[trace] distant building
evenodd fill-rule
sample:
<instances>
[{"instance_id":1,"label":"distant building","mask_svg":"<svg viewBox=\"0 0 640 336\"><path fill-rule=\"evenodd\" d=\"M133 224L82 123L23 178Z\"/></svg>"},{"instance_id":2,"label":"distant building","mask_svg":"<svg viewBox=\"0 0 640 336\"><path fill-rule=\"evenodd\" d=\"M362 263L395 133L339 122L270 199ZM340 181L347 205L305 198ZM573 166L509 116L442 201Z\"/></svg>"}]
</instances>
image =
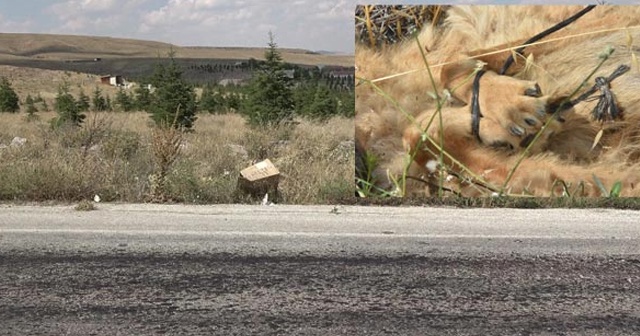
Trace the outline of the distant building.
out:
<instances>
[{"instance_id":1,"label":"distant building","mask_svg":"<svg viewBox=\"0 0 640 336\"><path fill-rule=\"evenodd\" d=\"M106 85L119 86L123 86L125 82L122 76L118 75L114 76L110 75L108 76L102 76L101 79L101 83Z\"/></svg>"}]
</instances>

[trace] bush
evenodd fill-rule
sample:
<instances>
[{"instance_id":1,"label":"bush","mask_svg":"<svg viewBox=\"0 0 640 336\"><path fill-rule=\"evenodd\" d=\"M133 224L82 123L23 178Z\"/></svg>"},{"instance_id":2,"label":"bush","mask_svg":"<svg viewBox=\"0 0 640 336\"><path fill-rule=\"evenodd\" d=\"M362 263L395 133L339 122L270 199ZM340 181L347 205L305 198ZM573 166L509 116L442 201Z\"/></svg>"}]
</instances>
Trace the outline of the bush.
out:
<instances>
[{"instance_id":1,"label":"bush","mask_svg":"<svg viewBox=\"0 0 640 336\"><path fill-rule=\"evenodd\" d=\"M0 111L5 112L9 112L14 113L19 111L19 98L6 77L2 77L0 80Z\"/></svg>"}]
</instances>

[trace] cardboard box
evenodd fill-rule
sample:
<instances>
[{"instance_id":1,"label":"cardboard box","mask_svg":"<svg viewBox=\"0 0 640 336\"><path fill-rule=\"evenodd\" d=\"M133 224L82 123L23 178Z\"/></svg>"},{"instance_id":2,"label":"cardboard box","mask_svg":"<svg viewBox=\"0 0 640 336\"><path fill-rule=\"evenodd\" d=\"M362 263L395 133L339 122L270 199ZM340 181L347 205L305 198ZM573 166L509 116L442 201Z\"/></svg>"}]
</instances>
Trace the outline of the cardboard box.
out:
<instances>
[{"instance_id":1,"label":"cardboard box","mask_svg":"<svg viewBox=\"0 0 640 336\"><path fill-rule=\"evenodd\" d=\"M253 198L258 199L262 199L265 194L269 194L269 200L277 201L279 197L278 188L280 173L270 160L266 159L242 170L238 178L237 191L241 194L249 195Z\"/></svg>"},{"instance_id":2,"label":"cardboard box","mask_svg":"<svg viewBox=\"0 0 640 336\"><path fill-rule=\"evenodd\" d=\"M280 174L279 170L277 169L269 159L265 160L257 163L249 167L244 169L240 172L242 177L251 182L275 176Z\"/></svg>"}]
</instances>

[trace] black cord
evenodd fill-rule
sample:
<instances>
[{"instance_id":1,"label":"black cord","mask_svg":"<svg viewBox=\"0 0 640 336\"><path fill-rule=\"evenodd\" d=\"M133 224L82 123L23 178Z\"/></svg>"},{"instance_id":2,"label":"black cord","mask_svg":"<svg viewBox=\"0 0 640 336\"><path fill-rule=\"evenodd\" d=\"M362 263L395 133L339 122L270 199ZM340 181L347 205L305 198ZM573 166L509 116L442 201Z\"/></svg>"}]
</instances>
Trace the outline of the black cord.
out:
<instances>
[{"instance_id":1,"label":"black cord","mask_svg":"<svg viewBox=\"0 0 640 336\"><path fill-rule=\"evenodd\" d=\"M585 14L595 8L595 5L589 5L571 17L542 32L536 35L528 40L523 44L527 45L536 42L541 39L561 29L574 22ZM514 60L513 55L510 55L504 64L499 74L504 75L510 66L513 64ZM516 54L522 55L526 45L515 50Z\"/></svg>"},{"instance_id":2,"label":"black cord","mask_svg":"<svg viewBox=\"0 0 640 336\"><path fill-rule=\"evenodd\" d=\"M472 119L472 133L481 144L482 142L479 132L479 128L480 120L483 116L480 110L479 102L479 98L480 78L485 74L485 70L479 70L476 74L473 82L472 93L472 103L471 107Z\"/></svg>"}]
</instances>

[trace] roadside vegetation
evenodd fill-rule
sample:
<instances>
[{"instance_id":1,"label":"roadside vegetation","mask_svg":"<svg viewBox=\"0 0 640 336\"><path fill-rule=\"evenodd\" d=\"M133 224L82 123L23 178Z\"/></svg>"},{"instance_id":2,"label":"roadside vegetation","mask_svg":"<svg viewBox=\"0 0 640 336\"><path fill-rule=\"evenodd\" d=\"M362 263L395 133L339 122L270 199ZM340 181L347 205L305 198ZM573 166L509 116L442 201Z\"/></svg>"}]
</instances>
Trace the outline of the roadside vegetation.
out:
<instances>
[{"instance_id":1,"label":"roadside vegetation","mask_svg":"<svg viewBox=\"0 0 640 336\"><path fill-rule=\"evenodd\" d=\"M225 86L209 83L200 87L185 80L172 54L159 62L153 75L130 90L119 89L115 94L108 94L98 86L89 95L66 80L60 84L54 99L43 99L38 92L30 92L21 98L18 110L7 104L6 112L24 112L0 114L3 126L0 130L0 201L49 201L72 202L91 200L97 195L102 202L181 202L198 204L256 202L235 190L241 169L268 158L281 172L279 202L301 204L342 203L353 198L354 151L353 132L354 99L352 85L330 86L319 76L302 80L285 76L283 60L271 35L264 62L258 62L250 84ZM0 96L12 98L15 93L7 79L0 88ZM314 113L307 113L308 105L316 105Z\"/></svg>"},{"instance_id":2,"label":"roadside vegetation","mask_svg":"<svg viewBox=\"0 0 640 336\"><path fill-rule=\"evenodd\" d=\"M275 128L258 130L250 128L243 117L237 114L204 114L199 116L194 132L182 133L176 160L167 167L163 193L156 189L160 170L157 147L165 138L159 139L153 122L145 112L121 113L88 112L81 127L67 125L53 129L49 122L58 115L54 112L39 112L39 121L26 122L21 114L1 114L3 127L0 131L0 144L5 145L0 150L0 201L50 201L75 202L100 196L102 202L141 202L160 201L202 204L218 203L255 202L235 194L238 172L256 161L269 158L281 172L280 191L282 203L309 204L323 204L340 203L353 197L353 119L337 116L322 122L301 119L294 129ZM17 136L27 139L25 145L11 145L12 139ZM164 144L176 144L169 141Z\"/></svg>"}]
</instances>

